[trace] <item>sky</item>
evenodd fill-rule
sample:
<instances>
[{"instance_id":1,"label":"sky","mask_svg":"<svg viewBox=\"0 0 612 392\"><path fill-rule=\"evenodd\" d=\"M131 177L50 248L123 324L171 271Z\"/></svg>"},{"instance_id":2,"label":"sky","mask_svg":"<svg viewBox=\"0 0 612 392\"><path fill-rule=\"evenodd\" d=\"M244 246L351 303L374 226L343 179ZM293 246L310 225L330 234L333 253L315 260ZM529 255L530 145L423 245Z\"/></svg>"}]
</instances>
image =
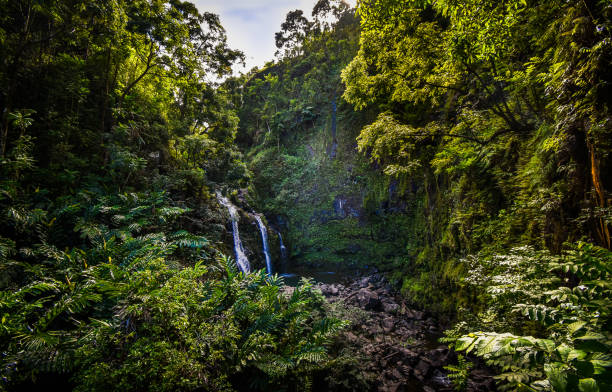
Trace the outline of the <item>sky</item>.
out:
<instances>
[{"instance_id":1,"label":"sky","mask_svg":"<svg viewBox=\"0 0 612 392\"><path fill-rule=\"evenodd\" d=\"M276 48L274 40L274 33L280 30L280 25L284 22L286 14L291 10L298 9L303 10L305 15L310 18L312 9L317 0L192 0L201 12L212 12L220 15L221 22L227 33L229 46L233 49L239 49L245 53L246 61L246 67L236 66L234 71L245 72L256 66L261 66L273 59ZM354 7L356 0L346 0L350 4Z\"/></svg>"}]
</instances>

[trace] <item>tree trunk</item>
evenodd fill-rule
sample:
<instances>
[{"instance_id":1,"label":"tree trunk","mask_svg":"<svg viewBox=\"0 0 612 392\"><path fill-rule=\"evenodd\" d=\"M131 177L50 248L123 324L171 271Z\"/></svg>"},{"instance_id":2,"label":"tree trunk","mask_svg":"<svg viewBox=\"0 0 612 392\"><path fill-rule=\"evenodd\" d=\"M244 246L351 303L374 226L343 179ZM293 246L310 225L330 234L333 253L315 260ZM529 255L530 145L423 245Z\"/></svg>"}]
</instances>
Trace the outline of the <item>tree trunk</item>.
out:
<instances>
[{"instance_id":1,"label":"tree trunk","mask_svg":"<svg viewBox=\"0 0 612 392\"><path fill-rule=\"evenodd\" d=\"M592 143L587 142L589 153L589 158L591 177L593 183L593 187L595 191L596 206L600 208L607 208L607 201L605 197L605 192L600 175L600 163L596 155L595 149ZM609 249L611 248L611 240L608 225L604 218L597 218L596 231L602 245Z\"/></svg>"}]
</instances>

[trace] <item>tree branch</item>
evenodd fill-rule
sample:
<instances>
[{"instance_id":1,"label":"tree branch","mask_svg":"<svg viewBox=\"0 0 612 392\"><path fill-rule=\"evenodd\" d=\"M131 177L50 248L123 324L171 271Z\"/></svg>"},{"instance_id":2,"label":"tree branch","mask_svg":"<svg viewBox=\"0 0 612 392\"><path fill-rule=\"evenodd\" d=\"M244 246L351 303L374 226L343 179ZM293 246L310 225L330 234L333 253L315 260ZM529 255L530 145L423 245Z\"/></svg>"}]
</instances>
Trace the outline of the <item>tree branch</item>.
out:
<instances>
[{"instance_id":1,"label":"tree branch","mask_svg":"<svg viewBox=\"0 0 612 392\"><path fill-rule=\"evenodd\" d=\"M149 56L148 54L145 70L131 83L126 87L119 100L119 103L123 102L126 96L131 89L145 76L146 76L151 69L157 66L157 63L153 62L156 53L153 40L150 43Z\"/></svg>"}]
</instances>

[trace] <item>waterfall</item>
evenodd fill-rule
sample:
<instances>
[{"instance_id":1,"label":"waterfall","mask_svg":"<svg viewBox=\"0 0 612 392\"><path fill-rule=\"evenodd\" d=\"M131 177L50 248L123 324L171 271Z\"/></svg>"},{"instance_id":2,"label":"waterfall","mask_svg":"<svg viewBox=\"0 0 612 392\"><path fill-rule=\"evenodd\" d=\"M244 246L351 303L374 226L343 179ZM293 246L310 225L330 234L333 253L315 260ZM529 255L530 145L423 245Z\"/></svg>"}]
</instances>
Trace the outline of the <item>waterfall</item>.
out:
<instances>
[{"instance_id":1,"label":"waterfall","mask_svg":"<svg viewBox=\"0 0 612 392\"><path fill-rule=\"evenodd\" d=\"M281 232L277 230L273 229L277 234L279 239L280 247L281 260L280 269L282 273L281 276L286 276L287 268L287 261L288 255L287 250L283 242Z\"/></svg>"},{"instance_id":2,"label":"waterfall","mask_svg":"<svg viewBox=\"0 0 612 392\"><path fill-rule=\"evenodd\" d=\"M263 222L260 215L254 214L254 216L258 224L261 234L263 246L266 262L267 271L268 275L272 275L272 266L271 257L269 251L268 242L267 231L266 227Z\"/></svg>"},{"instance_id":3,"label":"waterfall","mask_svg":"<svg viewBox=\"0 0 612 392\"><path fill-rule=\"evenodd\" d=\"M338 144L336 136L336 117L337 111L336 98L335 93L332 102L332 122L331 126L332 140L332 145L330 149L330 159L332 159L333 160L336 156L337 146Z\"/></svg>"},{"instance_id":4,"label":"waterfall","mask_svg":"<svg viewBox=\"0 0 612 392\"><path fill-rule=\"evenodd\" d=\"M232 229L236 262L238 267L242 272L246 274L250 272L250 264L244 252L244 248L240 239L238 226L239 216L237 208L226 198L222 196L218 191L216 194L219 202L228 209L230 216L232 224Z\"/></svg>"},{"instance_id":5,"label":"waterfall","mask_svg":"<svg viewBox=\"0 0 612 392\"><path fill-rule=\"evenodd\" d=\"M287 250L284 244L283 243L282 236L279 230L277 233L279 238L280 246L280 251L282 260L285 261L287 258Z\"/></svg>"}]
</instances>

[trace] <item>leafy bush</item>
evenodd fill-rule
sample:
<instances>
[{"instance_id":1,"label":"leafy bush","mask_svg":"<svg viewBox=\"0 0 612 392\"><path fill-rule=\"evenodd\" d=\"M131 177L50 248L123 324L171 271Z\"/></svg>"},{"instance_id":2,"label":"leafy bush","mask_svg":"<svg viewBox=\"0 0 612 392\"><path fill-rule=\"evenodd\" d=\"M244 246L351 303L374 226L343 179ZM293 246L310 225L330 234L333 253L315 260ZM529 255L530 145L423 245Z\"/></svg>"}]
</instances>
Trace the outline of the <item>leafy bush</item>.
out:
<instances>
[{"instance_id":1,"label":"leafy bush","mask_svg":"<svg viewBox=\"0 0 612 392\"><path fill-rule=\"evenodd\" d=\"M506 256L497 256L486 259L471 257L468 261L473 274L465 281L484 289L489 297L489 308L479 316L479 327L495 326L498 332L474 332L461 335L458 328L449 334L455 350L474 354L483 358L491 365L500 368L502 372L496 377L502 382L503 390L603 391L612 388L612 374L611 291L612 252L586 243L579 243L558 256L551 255L546 252L537 252L528 247L518 248ZM536 336L525 335L526 331Z\"/></svg>"},{"instance_id":2,"label":"leafy bush","mask_svg":"<svg viewBox=\"0 0 612 392\"><path fill-rule=\"evenodd\" d=\"M305 379L329 362L326 345L344 323L339 320L321 316L322 295L312 289L312 282L304 281L289 295L282 293L283 279L267 276L263 271L245 276L237 271L231 259L220 256L204 237L173 229L178 218L189 210L172 206L164 193L107 195L102 197L83 191L79 196L54 212L38 216L35 211L24 211L30 218L15 214L15 222L23 222L21 229L38 239L34 246L17 248L15 241L3 237L0 243L1 270L0 313L2 317L0 332L3 376L1 387L10 389L35 382L37 376L50 374L63 380L70 377L76 390L230 390L236 388L267 389ZM62 250L49 239L62 240L65 226L73 227L81 239L69 239L75 246Z\"/></svg>"}]
</instances>

